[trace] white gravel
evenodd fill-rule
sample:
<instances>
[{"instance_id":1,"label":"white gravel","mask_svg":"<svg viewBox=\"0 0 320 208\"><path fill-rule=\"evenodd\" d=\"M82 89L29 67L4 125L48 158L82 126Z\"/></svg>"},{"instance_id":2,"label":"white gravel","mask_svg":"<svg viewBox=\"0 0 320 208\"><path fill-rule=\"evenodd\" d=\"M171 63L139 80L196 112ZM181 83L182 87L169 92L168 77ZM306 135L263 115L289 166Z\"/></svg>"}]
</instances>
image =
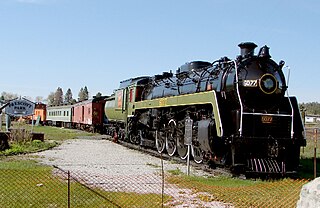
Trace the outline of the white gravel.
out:
<instances>
[{"instance_id":1,"label":"white gravel","mask_svg":"<svg viewBox=\"0 0 320 208\"><path fill-rule=\"evenodd\" d=\"M35 154L40 157L40 161L48 165L54 165L64 170L67 170L75 172L84 172L96 174L113 175L138 175L154 173L161 170L161 160L158 158L135 150L129 149L120 145L107 140L97 139L76 139L72 140L68 140L58 147ZM183 172L186 172L186 165L180 164L175 164L172 162L164 160L164 170L174 170L178 169ZM192 170L192 173L196 174L200 174L199 171Z\"/></svg>"},{"instance_id":2,"label":"white gravel","mask_svg":"<svg viewBox=\"0 0 320 208\"><path fill-rule=\"evenodd\" d=\"M162 186L161 165L161 159L135 150L129 149L120 145L104 139L101 137L83 137L85 138L65 141L64 143L53 149L33 154L43 163L56 166L66 171L70 171L72 176L77 178L92 186L103 188L107 191L118 191L142 193L154 193L161 194ZM199 193L198 194L189 189L182 189L172 184L165 184L164 193L168 195L172 196L173 200L168 205L171 207L233 207L229 204L225 204L220 202L205 202L200 200ZM163 160L165 171L178 169L186 174L187 166L183 164L176 164L170 161ZM204 172L191 168L190 175L204 175Z\"/></svg>"}]
</instances>

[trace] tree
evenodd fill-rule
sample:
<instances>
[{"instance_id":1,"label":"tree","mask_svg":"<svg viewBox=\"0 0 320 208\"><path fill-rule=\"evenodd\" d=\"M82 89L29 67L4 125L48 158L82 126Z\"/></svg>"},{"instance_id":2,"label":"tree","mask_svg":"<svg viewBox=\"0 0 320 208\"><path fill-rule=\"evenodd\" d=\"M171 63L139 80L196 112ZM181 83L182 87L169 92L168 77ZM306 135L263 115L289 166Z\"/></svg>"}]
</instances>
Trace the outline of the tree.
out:
<instances>
[{"instance_id":1,"label":"tree","mask_svg":"<svg viewBox=\"0 0 320 208\"><path fill-rule=\"evenodd\" d=\"M71 89L69 87L66 93L64 98L64 102L68 104L71 104L73 100L72 95Z\"/></svg>"},{"instance_id":2,"label":"tree","mask_svg":"<svg viewBox=\"0 0 320 208\"><path fill-rule=\"evenodd\" d=\"M63 93L62 88L58 87L54 95L54 103L52 104L57 105L63 104Z\"/></svg>"},{"instance_id":3,"label":"tree","mask_svg":"<svg viewBox=\"0 0 320 208\"><path fill-rule=\"evenodd\" d=\"M85 100L88 100L89 98L89 93L87 87L88 86L85 86L83 91Z\"/></svg>"},{"instance_id":4,"label":"tree","mask_svg":"<svg viewBox=\"0 0 320 208\"><path fill-rule=\"evenodd\" d=\"M23 98L28 100L31 101L33 100L33 98L29 96L23 96Z\"/></svg>"},{"instance_id":5,"label":"tree","mask_svg":"<svg viewBox=\"0 0 320 208\"><path fill-rule=\"evenodd\" d=\"M19 97L17 94L13 93L2 92L1 94L1 98L3 98L3 100L7 100L6 101L15 99Z\"/></svg>"},{"instance_id":6,"label":"tree","mask_svg":"<svg viewBox=\"0 0 320 208\"><path fill-rule=\"evenodd\" d=\"M43 97L41 96L36 96L35 101L36 103L40 103L43 102Z\"/></svg>"},{"instance_id":7,"label":"tree","mask_svg":"<svg viewBox=\"0 0 320 208\"><path fill-rule=\"evenodd\" d=\"M102 93L100 92L98 92L95 97L98 98L102 97Z\"/></svg>"},{"instance_id":8,"label":"tree","mask_svg":"<svg viewBox=\"0 0 320 208\"><path fill-rule=\"evenodd\" d=\"M301 107L302 105L303 107L308 115L320 115L320 103L316 102L311 102L307 103L304 103L300 104L300 109Z\"/></svg>"},{"instance_id":9,"label":"tree","mask_svg":"<svg viewBox=\"0 0 320 208\"><path fill-rule=\"evenodd\" d=\"M89 93L87 88L85 85L85 87L80 89L78 96L79 96L78 100L81 101L88 100L89 96Z\"/></svg>"},{"instance_id":10,"label":"tree","mask_svg":"<svg viewBox=\"0 0 320 208\"><path fill-rule=\"evenodd\" d=\"M84 97L83 88L81 88L78 94L78 101L80 101L80 102L84 100Z\"/></svg>"},{"instance_id":11,"label":"tree","mask_svg":"<svg viewBox=\"0 0 320 208\"><path fill-rule=\"evenodd\" d=\"M47 104L50 105L54 105L54 101L55 93L54 92L50 92L50 93L47 98Z\"/></svg>"}]
</instances>

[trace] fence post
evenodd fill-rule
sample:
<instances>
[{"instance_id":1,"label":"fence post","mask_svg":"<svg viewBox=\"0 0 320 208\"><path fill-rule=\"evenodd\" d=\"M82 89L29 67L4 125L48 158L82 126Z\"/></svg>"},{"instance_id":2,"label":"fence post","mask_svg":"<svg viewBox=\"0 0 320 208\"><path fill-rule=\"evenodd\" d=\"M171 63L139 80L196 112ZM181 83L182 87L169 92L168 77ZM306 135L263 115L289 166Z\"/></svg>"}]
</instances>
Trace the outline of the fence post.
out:
<instances>
[{"instance_id":1,"label":"fence post","mask_svg":"<svg viewBox=\"0 0 320 208\"><path fill-rule=\"evenodd\" d=\"M160 153L161 165L162 179L162 190L161 194L162 200L161 198L162 202L161 205L162 205L161 207L163 208L164 204L164 185L165 181L164 170L164 165L163 160L162 153Z\"/></svg>"},{"instance_id":2,"label":"fence post","mask_svg":"<svg viewBox=\"0 0 320 208\"><path fill-rule=\"evenodd\" d=\"M70 171L68 171L68 208L70 208Z\"/></svg>"},{"instance_id":3,"label":"fence post","mask_svg":"<svg viewBox=\"0 0 320 208\"><path fill-rule=\"evenodd\" d=\"M318 129L316 129L318 128L314 129L314 178L316 178L317 172L317 160L316 156L317 146L317 139Z\"/></svg>"}]
</instances>

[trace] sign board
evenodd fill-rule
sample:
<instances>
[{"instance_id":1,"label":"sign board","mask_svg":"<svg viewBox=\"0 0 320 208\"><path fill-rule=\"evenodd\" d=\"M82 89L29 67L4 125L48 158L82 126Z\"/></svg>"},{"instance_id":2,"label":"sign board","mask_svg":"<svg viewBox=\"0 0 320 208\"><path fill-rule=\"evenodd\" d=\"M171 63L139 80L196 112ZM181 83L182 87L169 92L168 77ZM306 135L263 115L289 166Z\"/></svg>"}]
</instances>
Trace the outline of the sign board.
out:
<instances>
[{"instance_id":1,"label":"sign board","mask_svg":"<svg viewBox=\"0 0 320 208\"><path fill-rule=\"evenodd\" d=\"M34 114L35 103L23 98L21 99L22 98L14 100L13 100L9 102L9 103L5 109L5 113L11 116L29 116Z\"/></svg>"},{"instance_id":2,"label":"sign board","mask_svg":"<svg viewBox=\"0 0 320 208\"><path fill-rule=\"evenodd\" d=\"M193 120L189 118L188 117L185 121L185 131L184 144L187 145L192 145L192 132Z\"/></svg>"}]
</instances>

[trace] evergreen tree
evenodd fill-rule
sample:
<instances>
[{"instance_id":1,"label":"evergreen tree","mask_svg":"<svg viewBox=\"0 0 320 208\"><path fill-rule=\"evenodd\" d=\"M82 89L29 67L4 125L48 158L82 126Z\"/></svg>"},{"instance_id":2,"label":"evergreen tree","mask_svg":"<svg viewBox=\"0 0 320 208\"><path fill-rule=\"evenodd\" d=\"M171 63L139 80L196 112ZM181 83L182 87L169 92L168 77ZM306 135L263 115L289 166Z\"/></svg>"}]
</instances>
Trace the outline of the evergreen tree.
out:
<instances>
[{"instance_id":1,"label":"evergreen tree","mask_svg":"<svg viewBox=\"0 0 320 208\"><path fill-rule=\"evenodd\" d=\"M83 88L81 88L78 94L78 101L80 102L84 100L84 94L83 96L84 92L83 94Z\"/></svg>"},{"instance_id":2,"label":"evergreen tree","mask_svg":"<svg viewBox=\"0 0 320 208\"><path fill-rule=\"evenodd\" d=\"M98 98L100 98L102 95L102 93L100 92L98 92L95 97Z\"/></svg>"},{"instance_id":3,"label":"evergreen tree","mask_svg":"<svg viewBox=\"0 0 320 208\"><path fill-rule=\"evenodd\" d=\"M320 115L320 103L316 102L311 102L307 103L304 103L300 104L300 109L302 106L305 110L307 115Z\"/></svg>"},{"instance_id":4,"label":"evergreen tree","mask_svg":"<svg viewBox=\"0 0 320 208\"><path fill-rule=\"evenodd\" d=\"M89 93L87 87L88 86L85 86L83 92L85 101L86 100L90 99L89 98Z\"/></svg>"},{"instance_id":5,"label":"evergreen tree","mask_svg":"<svg viewBox=\"0 0 320 208\"><path fill-rule=\"evenodd\" d=\"M60 105L63 104L63 93L62 88L58 87L54 95L54 103L52 104L56 105Z\"/></svg>"},{"instance_id":6,"label":"evergreen tree","mask_svg":"<svg viewBox=\"0 0 320 208\"><path fill-rule=\"evenodd\" d=\"M47 104L49 105L53 105L54 103L54 99L55 95L54 92L50 92L50 93L47 98Z\"/></svg>"},{"instance_id":7,"label":"evergreen tree","mask_svg":"<svg viewBox=\"0 0 320 208\"><path fill-rule=\"evenodd\" d=\"M64 99L64 103L71 104L72 104L73 101L71 89L69 87L65 95Z\"/></svg>"},{"instance_id":8,"label":"evergreen tree","mask_svg":"<svg viewBox=\"0 0 320 208\"><path fill-rule=\"evenodd\" d=\"M78 96L79 96L78 100L81 101L88 100L89 96L89 93L87 88L85 85L85 87L80 89Z\"/></svg>"}]
</instances>

